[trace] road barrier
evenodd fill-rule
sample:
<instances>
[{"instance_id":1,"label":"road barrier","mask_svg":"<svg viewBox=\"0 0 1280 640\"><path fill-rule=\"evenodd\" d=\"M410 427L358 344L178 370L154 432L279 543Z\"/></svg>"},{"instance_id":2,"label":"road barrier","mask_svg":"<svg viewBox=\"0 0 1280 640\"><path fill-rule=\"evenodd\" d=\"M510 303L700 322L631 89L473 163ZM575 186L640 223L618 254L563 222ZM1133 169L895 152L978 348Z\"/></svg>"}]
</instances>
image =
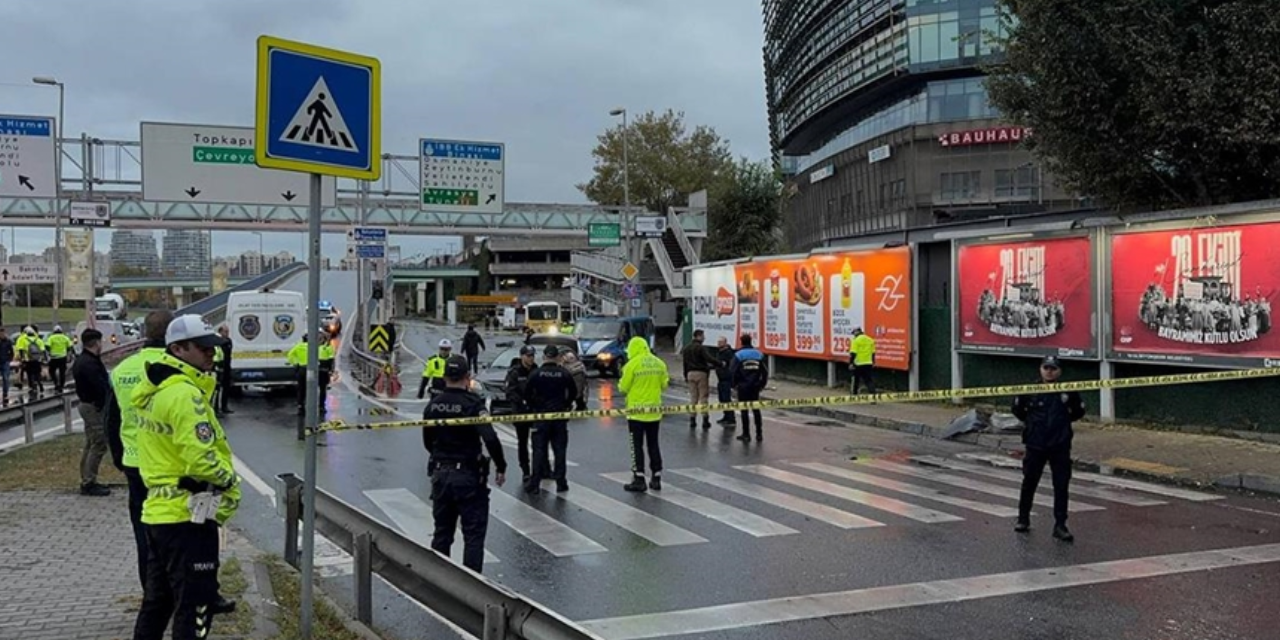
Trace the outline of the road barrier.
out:
<instances>
[{"instance_id":1,"label":"road barrier","mask_svg":"<svg viewBox=\"0 0 1280 640\"><path fill-rule=\"evenodd\" d=\"M501 417L502 422L533 422L620 417L635 413L679 415L703 412L734 411L760 409L786 409L804 407L918 402L1064 392L1071 392L1161 386L1273 377L1280 376L1280 368L1269 368L1123 378L1118 379L1029 384L908 392L891 392L862 395L841 395L805 398L724 403L667 405L632 409L615 409L507 415ZM377 422L349 424L341 420L333 420L320 424L316 431L323 432L474 425L489 423L494 419L488 416L469 418Z\"/></svg>"},{"instance_id":2,"label":"road barrier","mask_svg":"<svg viewBox=\"0 0 1280 640\"><path fill-rule=\"evenodd\" d=\"M375 573L440 616L481 640L598 640L602 639L549 609L453 562L447 557L417 544L324 490L315 490L315 522L317 531L353 556L353 573L357 621L372 624L372 577ZM276 476L276 495L286 521L284 558L295 567L299 567L299 523L302 517L303 480L293 473Z\"/></svg>"}]
</instances>

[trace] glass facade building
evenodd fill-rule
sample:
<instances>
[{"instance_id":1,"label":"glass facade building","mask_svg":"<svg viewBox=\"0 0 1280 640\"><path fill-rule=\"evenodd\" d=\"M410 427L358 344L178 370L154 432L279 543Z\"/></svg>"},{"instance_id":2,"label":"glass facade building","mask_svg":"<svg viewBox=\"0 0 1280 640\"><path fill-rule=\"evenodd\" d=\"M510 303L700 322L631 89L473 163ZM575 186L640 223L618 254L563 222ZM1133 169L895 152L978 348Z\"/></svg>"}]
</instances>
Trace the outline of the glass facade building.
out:
<instances>
[{"instance_id":1,"label":"glass facade building","mask_svg":"<svg viewBox=\"0 0 1280 640\"><path fill-rule=\"evenodd\" d=\"M981 67L998 59L1002 27L994 0L763 0L765 42L763 51L771 141L776 164L789 179L788 237L793 249L804 249L842 238L926 225L969 215L1009 215L1052 207L1069 198L1057 191L1019 141L981 134L951 145L948 134L1005 127L997 110L989 104Z\"/></svg>"}]
</instances>

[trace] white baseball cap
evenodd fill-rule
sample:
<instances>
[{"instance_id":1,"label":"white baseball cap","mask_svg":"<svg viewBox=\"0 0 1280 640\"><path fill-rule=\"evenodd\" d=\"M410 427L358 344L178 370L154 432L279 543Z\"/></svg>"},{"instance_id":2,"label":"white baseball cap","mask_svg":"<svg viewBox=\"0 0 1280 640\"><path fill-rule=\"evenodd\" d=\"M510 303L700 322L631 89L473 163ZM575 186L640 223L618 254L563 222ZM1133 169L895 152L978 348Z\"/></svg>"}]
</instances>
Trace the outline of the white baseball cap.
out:
<instances>
[{"instance_id":1,"label":"white baseball cap","mask_svg":"<svg viewBox=\"0 0 1280 640\"><path fill-rule=\"evenodd\" d=\"M446 338L441 340L437 346L441 349L452 349L452 344L450 340Z\"/></svg>"},{"instance_id":2,"label":"white baseball cap","mask_svg":"<svg viewBox=\"0 0 1280 640\"><path fill-rule=\"evenodd\" d=\"M225 340L214 331L199 315L188 314L176 317L168 326L165 335L166 345L171 345L179 342L190 341L201 347L215 347L223 344Z\"/></svg>"}]
</instances>

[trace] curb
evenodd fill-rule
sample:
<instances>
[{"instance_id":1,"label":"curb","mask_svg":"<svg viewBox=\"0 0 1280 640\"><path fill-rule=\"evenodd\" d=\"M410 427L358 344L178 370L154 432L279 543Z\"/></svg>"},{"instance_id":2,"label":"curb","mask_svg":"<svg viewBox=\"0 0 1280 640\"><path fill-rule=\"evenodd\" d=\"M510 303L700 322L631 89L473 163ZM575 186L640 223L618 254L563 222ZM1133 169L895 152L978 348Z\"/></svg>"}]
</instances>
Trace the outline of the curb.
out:
<instances>
[{"instance_id":1,"label":"curb","mask_svg":"<svg viewBox=\"0 0 1280 640\"><path fill-rule=\"evenodd\" d=\"M1084 458L1073 458L1073 467L1078 470L1120 477L1127 477L1162 484L1174 485L1201 490L1218 489L1231 489L1280 496L1280 477L1254 474L1234 474L1209 482L1174 476L1167 476L1128 469L1117 468ZM796 407L787 410L795 413L824 418L874 428L900 432L938 440L943 429L925 424L879 417L823 407ZM1022 448L1020 434L965 433L948 440L1004 452ZM683 380L673 379L671 383L673 387L688 388ZM761 401L774 399L761 394Z\"/></svg>"}]
</instances>

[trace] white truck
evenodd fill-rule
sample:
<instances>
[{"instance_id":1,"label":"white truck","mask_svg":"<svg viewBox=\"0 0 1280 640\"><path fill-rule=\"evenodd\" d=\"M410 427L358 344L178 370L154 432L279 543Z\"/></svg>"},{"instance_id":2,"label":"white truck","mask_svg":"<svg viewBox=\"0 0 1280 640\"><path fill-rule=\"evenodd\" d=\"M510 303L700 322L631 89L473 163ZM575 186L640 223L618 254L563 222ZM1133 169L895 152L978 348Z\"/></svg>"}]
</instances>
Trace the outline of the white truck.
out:
<instances>
[{"instance_id":1,"label":"white truck","mask_svg":"<svg viewBox=\"0 0 1280 640\"><path fill-rule=\"evenodd\" d=\"M232 384L239 386L288 386L296 384L294 371L287 361L287 352L300 341L306 329L306 307L304 294L295 292L264 289L251 292L234 292L228 295L226 317L232 343L231 376Z\"/></svg>"},{"instance_id":2,"label":"white truck","mask_svg":"<svg viewBox=\"0 0 1280 640\"><path fill-rule=\"evenodd\" d=\"M126 319L127 315L127 307L126 302L121 295L113 293L108 293L95 298L95 319L111 321L122 320Z\"/></svg>"}]
</instances>

